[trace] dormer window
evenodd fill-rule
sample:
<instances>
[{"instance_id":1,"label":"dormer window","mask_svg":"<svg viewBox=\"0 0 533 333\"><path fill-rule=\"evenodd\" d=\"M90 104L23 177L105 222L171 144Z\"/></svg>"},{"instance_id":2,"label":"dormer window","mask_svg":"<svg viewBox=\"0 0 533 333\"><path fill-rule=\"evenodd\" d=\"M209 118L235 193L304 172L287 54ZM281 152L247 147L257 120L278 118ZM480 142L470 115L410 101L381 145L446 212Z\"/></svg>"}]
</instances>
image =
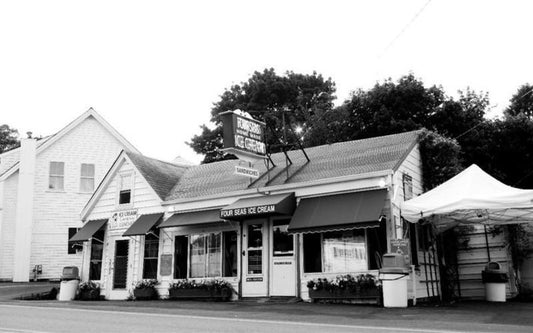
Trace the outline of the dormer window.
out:
<instances>
[{"instance_id":1,"label":"dormer window","mask_svg":"<svg viewBox=\"0 0 533 333\"><path fill-rule=\"evenodd\" d=\"M119 201L119 205L131 204L132 180L133 178L131 174L127 174L125 175L121 175L120 180Z\"/></svg>"}]
</instances>

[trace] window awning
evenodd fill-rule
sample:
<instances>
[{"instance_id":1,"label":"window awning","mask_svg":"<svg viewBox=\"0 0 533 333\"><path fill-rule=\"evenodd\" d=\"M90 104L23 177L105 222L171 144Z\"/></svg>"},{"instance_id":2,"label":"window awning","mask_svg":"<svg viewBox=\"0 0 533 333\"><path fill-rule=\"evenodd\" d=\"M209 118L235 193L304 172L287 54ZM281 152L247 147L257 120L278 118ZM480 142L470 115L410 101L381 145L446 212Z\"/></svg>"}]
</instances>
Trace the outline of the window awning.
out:
<instances>
[{"instance_id":1,"label":"window awning","mask_svg":"<svg viewBox=\"0 0 533 333\"><path fill-rule=\"evenodd\" d=\"M214 223L223 221L219 215L220 209L213 209L211 210L199 211L195 212L177 213L173 215L158 226L160 228L175 227L197 225L201 224Z\"/></svg>"},{"instance_id":2,"label":"window awning","mask_svg":"<svg viewBox=\"0 0 533 333\"><path fill-rule=\"evenodd\" d=\"M103 219L99 220L93 220L86 222L84 226L73 236L68 240L70 241L87 241L92 238L93 235L104 226L108 219Z\"/></svg>"},{"instance_id":3,"label":"window awning","mask_svg":"<svg viewBox=\"0 0 533 333\"><path fill-rule=\"evenodd\" d=\"M320 232L338 230L345 230L361 228L378 227L380 215L384 207L387 191L385 190L368 191L312 198L301 200L290 222L288 229L289 233L299 233Z\"/></svg>"},{"instance_id":4,"label":"window awning","mask_svg":"<svg viewBox=\"0 0 533 333\"><path fill-rule=\"evenodd\" d=\"M155 214L149 214L140 216L124 233L123 236L129 236L146 235L160 220L164 213L157 213Z\"/></svg>"},{"instance_id":5,"label":"window awning","mask_svg":"<svg viewBox=\"0 0 533 333\"><path fill-rule=\"evenodd\" d=\"M295 198L294 193L287 193L289 194L266 195L258 197L240 199L220 210L220 217L224 219L235 220L241 220L260 216L277 215L292 215L295 208Z\"/></svg>"}]
</instances>

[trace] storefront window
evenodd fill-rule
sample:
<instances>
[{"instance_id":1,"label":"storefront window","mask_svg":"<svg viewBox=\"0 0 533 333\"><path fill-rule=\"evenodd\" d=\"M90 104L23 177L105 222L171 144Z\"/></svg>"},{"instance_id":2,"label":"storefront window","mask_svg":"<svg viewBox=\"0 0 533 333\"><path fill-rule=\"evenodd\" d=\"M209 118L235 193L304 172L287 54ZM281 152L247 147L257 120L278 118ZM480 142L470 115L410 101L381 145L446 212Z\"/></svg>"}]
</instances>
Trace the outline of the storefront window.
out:
<instances>
[{"instance_id":1,"label":"storefront window","mask_svg":"<svg viewBox=\"0 0 533 333\"><path fill-rule=\"evenodd\" d=\"M233 276L237 276L237 260L238 256L237 247L237 234L235 231L223 232L224 248L224 276L228 277Z\"/></svg>"},{"instance_id":2,"label":"storefront window","mask_svg":"<svg viewBox=\"0 0 533 333\"><path fill-rule=\"evenodd\" d=\"M287 230L289 225L285 224L286 225L274 225L273 230L273 256L277 257L282 256L292 256L294 252L294 248L293 235L289 234Z\"/></svg>"},{"instance_id":3,"label":"storefront window","mask_svg":"<svg viewBox=\"0 0 533 333\"><path fill-rule=\"evenodd\" d=\"M303 234L304 258L304 272L309 273L318 272L322 272L322 256L321 252L322 242L322 234L318 233Z\"/></svg>"},{"instance_id":4,"label":"storefront window","mask_svg":"<svg viewBox=\"0 0 533 333\"><path fill-rule=\"evenodd\" d=\"M174 245L175 249L174 260L174 279L182 279L187 278L187 271L188 249L188 236L176 236Z\"/></svg>"},{"instance_id":5,"label":"storefront window","mask_svg":"<svg viewBox=\"0 0 533 333\"><path fill-rule=\"evenodd\" d=\"M214 277L227 276L237 276L237 235L235 231L230 232L206 234L204 235L190 235L190 278ZM177 278L184 278L182 277L174 277Z\"/></svg>"},{"instance_id":6,"label":"storefront window","mask_svg":"<svg viewBox=\"0 0 533 333\"><path fill-rule=\"evenodd\" d=\"M355 231L337 232L325 233L323 236L324 272L350 272L364 270L368 269L364 230L360 231Z\"/></svg>"},{"instance_id":7,"label":"storefront window","mask_svg":"<svg viewBox=\"0 0 533 333\"><path fill-rule=\"evenodd\" d=\"M338 273L363 271L368 269L368 258L366 249L365 230L352 230L340 232L329 232L317 234L308 234L304 235L304 272L325 272Z\"/></svg>"},{"instance_id":8,"label":"storefront window","mask_svg":"<svg viewBox=\"0 0 533 333\"><path fill-rule=\"evenodd\" d=\"M157 277L158 255L159 241L158 237L152 234L147 234L145 237L144 260L143 267L143 279L156 279Z\"/></svg>"},{"instance_id":9,"label":"storefront window","mask_svg":"<svg viewBox=\"0 0 533 333\"><path fill-rule=\"evenodd\" d=\"M206 277L205 270L206 263L205 248L205 235L191 235L190 256L190 278Z\"/></svg>"}]
</instances>

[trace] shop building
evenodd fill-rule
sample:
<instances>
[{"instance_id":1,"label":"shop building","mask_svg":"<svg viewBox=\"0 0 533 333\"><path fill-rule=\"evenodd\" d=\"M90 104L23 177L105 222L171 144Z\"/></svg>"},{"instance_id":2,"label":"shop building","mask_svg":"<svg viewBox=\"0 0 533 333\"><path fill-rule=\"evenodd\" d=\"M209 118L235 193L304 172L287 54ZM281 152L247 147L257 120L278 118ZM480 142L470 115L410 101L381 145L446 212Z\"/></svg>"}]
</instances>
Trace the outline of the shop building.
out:
<instances>
[{"instance_id":1,"label":"shop building","mask_svg":"<svg viewBox=\"0 0 533 333\"><path fill-rule=\"evenodd\" d=\"M81 240L85 240L84 280L91 275L93 244L102 241L100 279L92 275L91 280L99 280L108 298L126 298L134 282L146 277L145 266L157 263L156 276L160 294L166 297L169 284L184 279L202 279L223 278L231 283L238 297L259 297L282 296L308 298L307 283L310 279L335 277L342 274L378 273L382 255L392 249L391 244L398 239L407 239L410 228L405 228L400 218L399 203L406 198L422 192L420 155L418 147L419 130L400 134L314 147L305 150L309 160L298 150L288 152L289 161L283 153L272 154L269 167L261 161L252 166L257 172L258 178L244 177L238 169L252 169L240 160L229 160L197 166L168 166L176 170L158 173L158 162L146 163L144 172L135 162L131 154L123 152L83 211L82 218L86 222ZM433 255L412 236L411 255L406 258L415 264L410 277L409 292L410 298L426 298L438 294L438 270L425 262ZM130 207L120 205L123 178L120 163L130 167L136 180L130 194ZM167 187L157 195L156 188L161 179L152 173L163 174ZM147 241L157 240L157 250L148 250ZM432 292L427 286L428 282L435 282ZM122 277L123 284L116 284L118 274ZM134 217L116 220L123 215ZM147 256L158 259L147 262ZM431 281L427 278L431 269Z\"/></svg>"},{"instance_id":2,"label":"shop building","mask_svg":"<svg viewBox=\"0 0 533 333\"><path fill-rule=\"evenodd\" d=\"M82 225L78 214L121 150L138 151L96 112L91 108L55 134L41 139L28 138L21 140L21 147L0 154L0 280L23 282L32 279L59 279L64 266L81 266L82 254L69 240Z\"/></svg>"}]
</instances>

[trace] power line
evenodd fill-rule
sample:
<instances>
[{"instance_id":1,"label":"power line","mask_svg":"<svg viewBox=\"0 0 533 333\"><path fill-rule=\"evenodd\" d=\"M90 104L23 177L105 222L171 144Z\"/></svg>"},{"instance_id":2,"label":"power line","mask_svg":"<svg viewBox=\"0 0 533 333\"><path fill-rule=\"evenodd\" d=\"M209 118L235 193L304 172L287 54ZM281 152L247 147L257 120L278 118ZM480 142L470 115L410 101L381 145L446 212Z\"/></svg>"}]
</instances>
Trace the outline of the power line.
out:
<instances>
[{"instance_id":1,"label":"power line","mask_svg":"<svg viewBox=\"0 0 533 333\"><path fill-rule=\"evenodd\" d=\"M396 36L386 47L383 51L378 57L379 58L383 57L388 50L394 43L420 15L426 8L432 0L428 0L421 8L413 17L403 28Z\"/></svg>"}]
</instances>

